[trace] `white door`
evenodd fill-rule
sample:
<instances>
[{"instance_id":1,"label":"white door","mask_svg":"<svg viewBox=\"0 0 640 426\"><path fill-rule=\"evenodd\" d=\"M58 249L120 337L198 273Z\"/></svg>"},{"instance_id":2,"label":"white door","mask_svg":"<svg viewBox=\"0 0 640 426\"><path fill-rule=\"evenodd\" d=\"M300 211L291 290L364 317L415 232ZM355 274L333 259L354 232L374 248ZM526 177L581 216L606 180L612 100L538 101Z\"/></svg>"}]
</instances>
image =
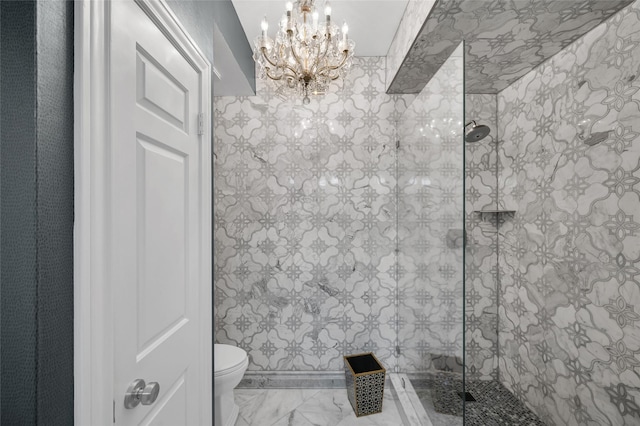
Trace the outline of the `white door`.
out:
<instances>
[{"instance_id":1,"label":"white door","mask_svg":"<svg viewBox=\"0 0 640 426\"><path fill-rule=\"evenodd\" d=\"M110 223L109 278L113 291L113 328L114 372L113 393L115 425L200 425L210 423L202 404L211 404L211 360L202 359L212 341L211 336L202 335L207 328L201 321L202 297L210 292L203 287L211 285L211 278L203 274L203 244L210 240L204 233L209 232L202 216L203 205L208 199L203 193L203 143L199 123L202 105L203 76L173 39L165 34L139 5L131 1L111 1L110 83L111 147L109 152L110 190L108 196ZM128 387L136 379L159 383L159 394L154 404L125 409L124 398Z\"/></svg>"}]
</instances>

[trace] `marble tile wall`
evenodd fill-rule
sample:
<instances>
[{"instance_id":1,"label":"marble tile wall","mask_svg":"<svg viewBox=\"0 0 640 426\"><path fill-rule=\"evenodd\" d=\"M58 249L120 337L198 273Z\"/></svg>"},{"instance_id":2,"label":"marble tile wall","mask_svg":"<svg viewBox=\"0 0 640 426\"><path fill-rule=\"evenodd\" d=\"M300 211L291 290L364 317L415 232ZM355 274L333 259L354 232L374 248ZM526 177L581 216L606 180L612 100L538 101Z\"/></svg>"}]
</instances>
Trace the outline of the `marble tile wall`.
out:
<instances>
[{"instance_id":1,"label":"marble tile wall","mask_svg":"<svg viewBox=\"0 0 640 426\"><path fill-rule=\"evenodd\" d=\"M405 59L436 1L437 0L409 0L399 26L390 46L386 58L386 89L389 89L397 72Z\"/></svg>"},{"instance_id":2,"label":"marble tile wall","mask_svg":"<svg viewBox=\"0 0 640 426\"><path fill-rule=\"evenodd\" d=\"M455 15L449 12L450 6L454 9L462 0L454 0L452 1L438 1L431 7L426 19L421 22L410 25L407 30L401 30L400 34L412 33L412 42L409 50L405 52L401 61L397 61L398 67L390 68L387 74L388 93L420 93L425 86L452 54L463 39L463 31L451 25L440 25L441 21L450 19ZM407 21L412 22L410 3L404 16L408 16ZM418 29L417 33L414 32L414 27ZM393 60L389 64L396 64Z\"/></svg>"},{"instance_id":3,"label":"marble tile wall","mask_svg":"<svg viewBox=\"0 0 640 426\"><path fill-rule=\"evenodd\" d=\"M384 94L384 58L358 58L346 84L309 106L282 100L274 85L259 80L257 97L223 97L215 99L215 313L215 341L237 345L249 351L251 371L342 370L344 354L373 351L388 369L412 372L457 368L462 357L463 308L462 295L463 108L461 47L419 96ZM480 146L475 149L478 167L484 160ZM493 120L486 112L478 113L479 119ZM478 372L489 369L478 360Z\"/></svg>"},{"instance_id":4,"label":"marble tile wall","mask_svg":"<svg viewBox=\"0 0 640 426\"><path fill-rule=\"evenodd\" d=\"M426 21L414 38L413 44L401 62L401 67L391 69L393 81L388 82L388 93L418 93L436 72L463 39L466 44L466 89L468 93L497 93L564 48L633 0L573 0L569 1L547 0L483 0L440 0L433 6Z\"/></svg>"},{"instance_id":5,"label":"marble tile wall","mask_svg":"<svg viewBox=\"0 0 640 426\"><path fill-rule=\"evenodd\" d=\"M344 369L342 355L372 351L391 372L396 366L396 236L396 151L395 124L413 96L385 95L385 58L357 58L346 82L307 106L281 98L275 86L261 80L257 82L257 95L250 97L221 97L215 99L214 190L214 208L215 338L217 342L233 344L246 349L250 357L250 370L277 371L311 370L336 371Z\"/></svg>"},{"instance_id":6,"label":"marble tile wall","mask_svg":"<svg viewBox=\"0 0 640 426\"><path fill-rule=\"evenodd\" d=\"M464 149L462 131L463 109L463 70L462 47L459 47L429 83L403 113L398 123L398 138L400 142L398 153L398 187L399 195L398 240L398 283L399 313L398 336L401 351L398 361L400 372L417 372L446 368L455 370L456 360L461 361L463 346L463 266L463 155Z\"/></svg>"},{"instance_id":7,"label":"marble tile wall","mask_svg":"<svg viewBox=\"0 0 640 426\"><path fill-rule=\"evenodd\" d=\"M636 1L506 89L499 93L499 176L501 199L504 207L517 209L515 217L501 225L499 263L502 291L499 310L500 380L520 399L525 401L548 425L639 425L640 419L640 1Z\"/></svg>"},{"instance_id":8,"label":"marble tile wall","mask_svg":"<svg viewBox=\"0 0 640 426\"><path fill-rule=\"evenodd\" d=\"M498 132L497 115L497 96L492 94L465 94L465 121L470 122L474 119L477 123L489 126L492 132L485 138L478 142L465 144L465 222L467 235L465 253L465 359L466 377L472 380L497 380L498 328L497 314L498 288L497 260L498 246L497 221L501 219L496 214L481 214L476 211L497 209L497 136Z\"/></svg>"}]
</instances>

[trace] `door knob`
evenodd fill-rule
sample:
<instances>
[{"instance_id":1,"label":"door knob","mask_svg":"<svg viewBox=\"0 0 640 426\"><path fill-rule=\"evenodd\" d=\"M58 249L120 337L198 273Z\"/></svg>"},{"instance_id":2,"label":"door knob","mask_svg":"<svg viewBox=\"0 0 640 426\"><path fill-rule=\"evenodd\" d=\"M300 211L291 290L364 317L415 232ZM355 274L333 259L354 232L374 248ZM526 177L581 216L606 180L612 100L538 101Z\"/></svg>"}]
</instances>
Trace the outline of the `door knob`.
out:
<instances>
[{"instance_id":1,"label":"door knob","mask_svg":"<svg viewBox=\"0 0 640 426\"><path fill-rule=\"evenodd\" d=\"M145 381L141 379L136 379L129 386L126 393L124 402L125 408L130 409L134 408L140 404L145 405L150 405L154 403L158 396L160 388L159 384L156 382L151 382L145 385Z\"/></svg>"}]
</instances>

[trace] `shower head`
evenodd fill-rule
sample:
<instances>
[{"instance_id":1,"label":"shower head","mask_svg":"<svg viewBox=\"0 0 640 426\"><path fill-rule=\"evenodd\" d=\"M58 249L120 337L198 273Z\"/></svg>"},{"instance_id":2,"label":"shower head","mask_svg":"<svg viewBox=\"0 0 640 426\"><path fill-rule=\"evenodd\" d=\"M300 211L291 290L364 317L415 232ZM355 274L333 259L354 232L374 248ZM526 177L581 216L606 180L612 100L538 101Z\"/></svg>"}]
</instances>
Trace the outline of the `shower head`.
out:
<instances>
[{"instance_id":1,"label":"shower head","mask_svg":"<svg viewBox=\"0 0 640 426\"><path fill-rule=\"evenodd\" d=\"M478 125L475 121L471 121L465 125L465 129L466 128L471 125L471 126L465 133L465 141L470 143L479 141L485 138L490 132L490 128L485 125Z\"/></svg>"}]
</instances>

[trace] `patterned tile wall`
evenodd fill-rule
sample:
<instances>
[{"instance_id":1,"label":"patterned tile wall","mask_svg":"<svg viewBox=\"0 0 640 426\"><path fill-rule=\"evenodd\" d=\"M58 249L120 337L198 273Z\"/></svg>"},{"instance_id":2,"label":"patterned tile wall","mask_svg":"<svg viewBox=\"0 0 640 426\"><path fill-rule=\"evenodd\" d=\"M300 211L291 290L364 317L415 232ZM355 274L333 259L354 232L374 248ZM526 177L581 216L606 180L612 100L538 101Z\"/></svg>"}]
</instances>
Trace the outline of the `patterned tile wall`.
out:
<instances>
[{"instance_id":1,"label":"patterned tile wall","mask_svg":"<svg viewBox=\"0 0 640 426\"><path fill-rule=\"evenodd\" d=\"M307 106L281 99L273 84L257 81L257 96L215 98L214 230L215 234L215 337L217 342L233 344L248 350L251 370L342 370L344 354L373 351L391 372L395 368L396 324L396 175L395 124L414 96L385 95L385 58L357 58L345 84Z\"/></svg>"},{"instance_id":2,"label":"patterned tile wall","mask_svg":"<svg viewBox=\"0 0 640 426\"><path fill-rule=\"evenodd\" d=\"M503 383L550 425L639 425L640 418L640 1L636 1L499 94L499 153L501 194L505 207L517 208L516 216L501 226L499 262L502 290L499 312L500 375Z\"/></svg>"},{"instance_id":3,"label":"patterned tile wall","mask_svg":"<svg viewBox=\"0 0 640 426\"><path fill-rule=\"evenodd\" d=\"M497 315L498 288L497 259L498 246L497 221L501 219L492 214L480 214L476 211L497 209L497 96L490 94L466 94L465 99L465 122L475 121L479 124L488 125L492 131L486 138L474 143L465 143L465 213L467 240L465 256L465 323L466 333L465 338L466 372L469 379L497 379L497 334L498 328Z\"/></svg>"},{"instance_id":4,"label":"patterned tile wall","mask_svg":"<svg viewBox=\"0 0 640 426\"><path fill-rule=\"evenodd\" d=\"M466 87L468 93L497 93L564 48L633 0L484 0L441 0L436 3L418 34L402 65L389 76L393 81L388 83L389 93L418 93L436 72L463 39L466 43Z\"/></svg>"},{"instance_id":5,"label":"patterned tile wall","mask_svg":"<svg viewBox=\"0 0 640 426\"><path fill-rule=\"evenodd\" d=\"M427 19L421 25L417 25L419 31L414 35L410 49L406 51L397 68L390 68L387 74L388 93L420 93L426 85L456 49L463 39L462 29L453 28L449 25L441 25L441 18L452 20L452 15L447 13L449 6L459 4L462 0L444 1L440 0L432 7ZM406 16L412 12L408 7L404 15ZM409 33L409 31L401 30L401 34Z\"/></svg>"},{"instance_id":6,"label":"patterned tile wall","mask_svg":"<svg viewBox=\"0 0 640 426\"><path fill-rule=\"evenodd\" d=\"M401 350L398 363L400 371L424 371L442 367L455 368L455 359L462 358L463 314L462 272L463 246L463 140L462 136L463 104L463 71L462 46L449 59L403 114L398 124L400 147L398 154L399 219L398 224L399 243L398 274L399 308L399 339Z\"/></svg>"},{"instance_id":7,"label":"patterned tile wall","mask_svg":"<svg viewBox=\"0 0 640 426\"><path fill-rule=\"evenodd\" d=\"M386 89L388 90L395 76L402 64L417 36L426 20L429 13L435 4L437 0L409 0L402 18L388 51L386 58Z\"/></svg>"},{"instance_id":8,"label":"patterned tile wall","mask_svg":"<svg viewBox=\"0 0 640 426\"><path fill-rule=\"evenodd\" d=\"M341 370L343 354L374 351L389 370L423 371L435 368L454 368L450 361L462 358L462 180L463 148L461 127L463 118L462 51L461 47L419 96L384 94L384 58L359 58L344 87L305 107L280 99L274 86L259 80L257 97L224 97L215 99L215 341L238 345L249 352L252 370ZM478 113L479 119L494 120L487 112ZM476 157L479 164L484 161L479 144ZM488 369L480 360L478 372ZM400 357L395 354L396 344L400 346Z\"/></svg>"}]
</instances>

